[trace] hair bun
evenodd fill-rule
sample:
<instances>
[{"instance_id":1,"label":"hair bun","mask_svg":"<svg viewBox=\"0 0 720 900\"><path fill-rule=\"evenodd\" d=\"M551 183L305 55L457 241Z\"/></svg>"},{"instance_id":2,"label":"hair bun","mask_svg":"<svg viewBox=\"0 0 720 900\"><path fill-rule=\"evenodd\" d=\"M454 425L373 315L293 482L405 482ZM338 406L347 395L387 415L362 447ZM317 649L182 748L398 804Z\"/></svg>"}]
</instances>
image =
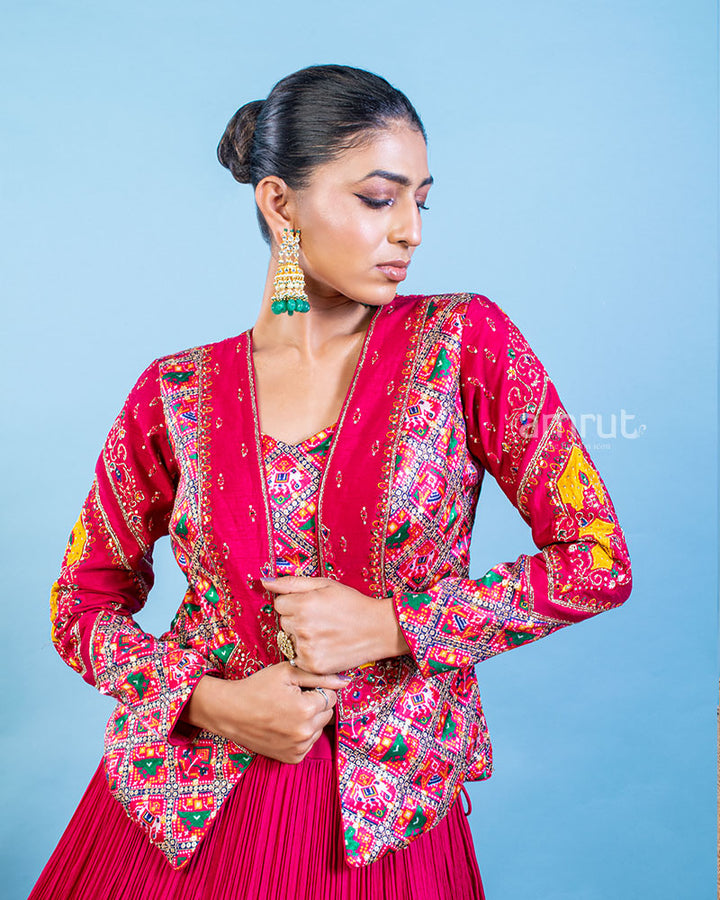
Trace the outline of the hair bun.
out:
<instances>
[{"instance_id":1,"label":"hair bun","mask_svg":"<svg viewBox=\"0 0 720 900\"><path fill-rule=\"evenodd\" d=\"M250 183L250 157L256 122L265 101L259 100L249 102L242 106L231 118L218 145L217 154L219 162L230 171L237 182L244 183Z\"/></svg>"}]
</instances>

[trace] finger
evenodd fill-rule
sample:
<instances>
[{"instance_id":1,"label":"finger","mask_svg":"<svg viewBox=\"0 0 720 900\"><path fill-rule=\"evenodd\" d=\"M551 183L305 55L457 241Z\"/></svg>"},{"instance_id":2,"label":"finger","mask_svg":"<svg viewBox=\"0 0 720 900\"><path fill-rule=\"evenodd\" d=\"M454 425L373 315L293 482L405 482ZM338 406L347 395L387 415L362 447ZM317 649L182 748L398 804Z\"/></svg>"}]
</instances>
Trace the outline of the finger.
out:
<instances>
[{"instance_id":1,"label":"finger","mask_svg":"<svg viewBox=\"0 0 720 900\"><path fill-rule=\"evenodd\" d=\"M335 691L344 688L350 683L352 679L345 676L341 676L336 674L320 675L310 672L299 667L290 667L288 664L288 673L291 682L302 687L314 688L319 687Z\"/></svg>"},{"instance_id":2,"label":"finger","mask_svg":"<svg viewBox=\"0 0 720 900\"><path fill-rule=\"evenodd\" d=\"M315 689L304 692L304 696L312 714L315 716L321 715L332 709L337 704L337 695L334 691L324 688L319 689Z\"/></svg>"},{"instance_id":3,"label":"finger","mask_svg":"<svg viewBox=\"0 0 720 900\"><path fill-rule=\"evenodd\" d=\"M335 712L335 708L334 707L313 714L310 720L312 727L317 730L317 736L319 737L325 727L331 722Z\"/></svg>"},{"instance_id":4,"label":"finger","mask_svg":"<svg viewBox=\"0 0 720 900\"><path fill-rule=\"evenodd\" d=\"M264 588L274 593L292 593L305 591L315 589L326 586L331 583L331 579L307 576L281 576L273 579L260 579Z\"/></svg>"},{"instance_id":5,"label":"finger","mask_svg":"<svg viewBox=\"0 0 720 900\"><path fill-rule=\"evenodd\" d=\"M297 748L300 754L304 757L321 736L325 723L322 724L318 721L316 729L309 740L299 744Z\"/></svg>"},{"instance_id":6,"label":"finger","mask_svg":"<svg viewBox=\"0 0 720 900\"><path fill-rule=\"evenodd\" d=\"M285 631L288 636L292 637L296 636L292 628L292 616L282 615L278 617L278 622L280 630Z\"/></svg>"},{"instance_id":7,"label":"finger","mask_svg":"<svg viewBox=\"0 0 720 900\"><path fill-rule=\"evenodd\" d=\"M282 615L291 616L295 611L301 601L301 594L275 594L273 600L273 605L277 613Z\"/></svg>"}]
</instances>

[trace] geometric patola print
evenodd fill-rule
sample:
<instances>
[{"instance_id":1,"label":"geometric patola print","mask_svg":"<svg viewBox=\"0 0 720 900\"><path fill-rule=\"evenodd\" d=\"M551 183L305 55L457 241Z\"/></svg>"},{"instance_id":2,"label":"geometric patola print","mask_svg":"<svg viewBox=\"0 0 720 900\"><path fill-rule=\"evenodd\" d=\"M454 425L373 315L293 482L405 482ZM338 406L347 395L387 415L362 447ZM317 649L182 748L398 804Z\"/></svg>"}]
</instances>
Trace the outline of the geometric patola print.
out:
<instances>
[{"instance_id":1,"label":"geometric patola print","mask_svg":"<svg viewBox=\"0 0 720 900\"><path fill-rule=\"evenodd\" d=\"M624 602L631 589L628 550L607 490L545 371L516 326L488 299L472 293L402 299L377 312L367 338L367 363L357 365L349 424L336 423L294 447L260 434L253 396L250 334L158 359L139 377L105 443L92 486L68 543L60 576L51 591L52 636L59 653L89 683L119 701L105 731L105 768L110 788L129 814L176 868L189 860L254 754L216 735L184 727L178 718L195 685L205 674L241 679L278 660L275 611L258 578L270 576L274 558L277 575L322 571L339 573L358 541L350 577L362 578L379 602L392 602L410 653L369 663L352 671L352 685L337 695L337 774L347 864L360 867L403 847L441 821L466 780L486 778L492 769L492 753L474 668L477 663ZM539 552L496 564L480 578L469 579L470 536L484 473L491 475L528 525ZM160 638L146 633L135 620L153 582L152 545L166 534L188 586L172 625ZM342 473L332 455L349 461ZM332 479L334 493L317 494ZM407 333L407 346L392 342ZM346 505L356 513L345 521Z\"/></svg>"}]
</instances>

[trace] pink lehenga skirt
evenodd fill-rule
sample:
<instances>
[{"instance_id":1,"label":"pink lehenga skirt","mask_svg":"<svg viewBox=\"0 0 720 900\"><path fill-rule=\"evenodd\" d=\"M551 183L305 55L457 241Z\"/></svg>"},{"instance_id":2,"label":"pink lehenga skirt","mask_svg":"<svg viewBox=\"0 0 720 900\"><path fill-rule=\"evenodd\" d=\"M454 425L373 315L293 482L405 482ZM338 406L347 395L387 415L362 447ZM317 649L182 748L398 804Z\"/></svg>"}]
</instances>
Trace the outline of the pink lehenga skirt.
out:
<instances>
[{"instance_id":1,"label":"pink lehenga skirt","mask_svg":"<svg viewBox=\"0 0 720 900\"><path fill-rule=\"evenodd\" d=\"M401 851L389 854L368 866L353 869L344 862L338 798L333 759L334 745L332 723L300 764L293 765L258 756L227 799L207 837L185 867L175 871L108 791L102 762L95 773L77 809L34 888L28 900L193 900L382 900L477 900L484 895L468 821L460 796L444 820Z\"/></svg>"}]
</instances>

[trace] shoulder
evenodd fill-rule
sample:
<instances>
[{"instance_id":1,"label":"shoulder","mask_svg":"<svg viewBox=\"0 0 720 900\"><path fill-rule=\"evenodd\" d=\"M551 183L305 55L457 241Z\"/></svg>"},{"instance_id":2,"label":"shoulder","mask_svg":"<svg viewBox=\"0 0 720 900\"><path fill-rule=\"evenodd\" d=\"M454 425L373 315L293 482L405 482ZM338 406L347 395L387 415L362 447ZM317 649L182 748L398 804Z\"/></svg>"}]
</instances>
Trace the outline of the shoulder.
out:
<instances>
[{"instance_id":1,"label":"shoulder","mask_svg":"<svg viewBox=\"0 0 720 900\"><path fill-rule=\"evenodd\" d=\"M485 316L492 319L507 320L508 316L499 305L483 294L471 291L437 294L397 295L390 306L410 312L422 306L428 306L428 316L434 315L439 312L445 314L452 312L459 312L465 315L477 318Z\"/></svg>"},{"instance_id":2,"label":"shoulder","mask_svg":"<svg viewBox=\"0 0 720 900\"><path fill-rule=\"evenodd\" d=\"M165 371L174 365L186 362L191 363L197 363L204 360L234 355L238 353L247 339L249 332L247 331L240 334L217 341L191 347L173 352L157 358L151 365Z\"/></svg>"},{"instance_id":3,"label":"shoulder","mask_svg":"<svg viewBox=\"0 0 720 900\"><path fill-rule=\"evenodd\" d=\"M439 328L444 331L457 329L473 341L486 340L492 343L494 339L506 340L512 332L516 332L517 328L504 310L495 302L485 295L477 292L467 291L441 294L421 295L398 295L390 306L396 306L410 316L425 310L426 329Z\"/></svg>"},{"instance_id":4,"label":"shoulder","mask_svg":"<svg viewBox=\"0 0 720 900\"><path fill-rule=\"evenodd\" d=\"M191 347L166 354L151 361L137 378L127 397L125 406L153 405L160 400L167 400L179 392L186 394L199 386L202 370L209 365L228 360L234 360L242 348L247 337L247 331L239 335L219 341Z\"/></svg>"}]
</instances>

